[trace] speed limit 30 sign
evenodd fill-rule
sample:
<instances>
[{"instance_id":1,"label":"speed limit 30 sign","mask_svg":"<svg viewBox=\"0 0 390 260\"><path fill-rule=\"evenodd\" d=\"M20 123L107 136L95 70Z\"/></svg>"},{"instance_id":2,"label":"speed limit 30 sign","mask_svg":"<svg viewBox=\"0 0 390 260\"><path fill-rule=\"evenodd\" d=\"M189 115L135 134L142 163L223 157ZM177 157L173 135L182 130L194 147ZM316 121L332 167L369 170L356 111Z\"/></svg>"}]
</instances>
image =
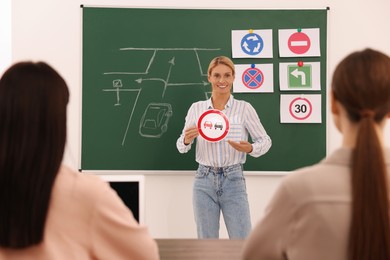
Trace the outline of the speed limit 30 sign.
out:
<instances>
[{"instance_id":1,"label":"speed limit 30 sign","mask_svg":"<svg viewBox=\"0 0 390 260\"><path fill-rule=\"evenodd\" d=\"M289 111L290 115L294 118L298 120L304 120L308 118L312 113L313 107L311 103L307 98L302 97L298 97L296 98L290 102Z\"/></svg>"},{"instance_id":2,"label":"speed limit 30 sign","mask_svg":"<svg viewBox=\"0 0 390 260\"><path fill-rule=\"evenodd\" d=\"M309 95L281 95L280 110L280 115L281 123L321 123L321 109L322 111L321 102L321 94L311 94Z\"/></svg>"}]
</instances>

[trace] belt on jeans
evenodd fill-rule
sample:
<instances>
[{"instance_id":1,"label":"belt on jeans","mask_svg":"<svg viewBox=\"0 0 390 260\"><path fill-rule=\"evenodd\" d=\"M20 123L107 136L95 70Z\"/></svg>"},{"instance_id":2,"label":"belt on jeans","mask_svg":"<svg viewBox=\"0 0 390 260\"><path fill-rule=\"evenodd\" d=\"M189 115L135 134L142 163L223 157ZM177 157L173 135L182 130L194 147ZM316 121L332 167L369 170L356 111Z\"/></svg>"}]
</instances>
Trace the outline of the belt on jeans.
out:
<instances>
[{"instance_id":1,"label":"belt on jeans","mask_svg":"<svg viewBox=\"0 0 390 260\"><path fill-rule=\"evenodd\" d=\"M215 171L227 171L225 170L238 167L242 167L242 164L240 163L232 165L229 166L221 167L208 166L200 164L203 166L203 167L214 170Z\"/></svg>"}]
</instances>

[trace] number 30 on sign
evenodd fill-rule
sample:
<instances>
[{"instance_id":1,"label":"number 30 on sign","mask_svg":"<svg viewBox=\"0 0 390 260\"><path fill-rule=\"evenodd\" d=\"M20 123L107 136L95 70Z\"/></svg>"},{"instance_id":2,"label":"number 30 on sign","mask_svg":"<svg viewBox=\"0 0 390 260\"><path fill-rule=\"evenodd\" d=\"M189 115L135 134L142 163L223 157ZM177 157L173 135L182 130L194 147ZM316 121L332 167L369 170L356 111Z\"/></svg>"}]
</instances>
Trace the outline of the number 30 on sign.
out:
<instances>
[{"instance_id":1,"label":"number 30 on sign","mask_svg":"<svg viewBox=\"0 0 390 260\"><path fill-rule=\"evenodd\" d=\"M280 115L281 123L321 123L321 94L311 94L309 95L281 95L280 106Z\"/></svg>"}]
</instances>

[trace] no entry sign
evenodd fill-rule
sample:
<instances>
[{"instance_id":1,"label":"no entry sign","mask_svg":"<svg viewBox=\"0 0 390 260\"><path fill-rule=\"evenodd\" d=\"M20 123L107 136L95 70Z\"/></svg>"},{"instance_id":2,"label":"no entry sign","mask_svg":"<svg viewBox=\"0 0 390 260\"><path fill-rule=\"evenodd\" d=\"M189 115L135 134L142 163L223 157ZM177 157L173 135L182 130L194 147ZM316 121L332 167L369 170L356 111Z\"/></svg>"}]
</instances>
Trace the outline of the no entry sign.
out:
<instances>
[{"instance_id":1,"label":"no entry sign","mask_svg":"<svg viewBox=\"0 0 390 260\"><path fill-rule=\"evenodd\" d=\"M289 37L288 42L288 47L293 53L298 54L303 54L307 52L310 49L311 43L310 39L307 34L306 34L302 32L296 32Z\"/></svg>"}]
</instances>

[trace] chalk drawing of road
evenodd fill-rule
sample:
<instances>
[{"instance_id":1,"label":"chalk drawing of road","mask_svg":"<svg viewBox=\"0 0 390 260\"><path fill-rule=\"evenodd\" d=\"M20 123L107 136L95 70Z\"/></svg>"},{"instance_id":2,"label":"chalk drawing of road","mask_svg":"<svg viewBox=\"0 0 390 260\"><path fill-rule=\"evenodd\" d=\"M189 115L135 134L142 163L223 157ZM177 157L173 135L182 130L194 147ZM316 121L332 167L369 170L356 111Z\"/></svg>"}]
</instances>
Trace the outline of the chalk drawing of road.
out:
<instances>
[{"instance_id":1,"label":"chalk drawing of road","mask_svg":"<svg viewBox=\"0 0 390 260\"><path fill-rule=\"evenodd\" d=\"M120 89L121 86L122 88L122 81L119 79L113 81L113 89L103 89L103 91L108 92L116 92L116 97L117 102L113 105L115 106L119 106L121 105L120 101L120 97L119 93L123 91L126 92L136 92L136 97L133 105L131 109L131 111L129 115L128 121L124 135L122 139L122 146L124 145L129 128L131 120L133 116L136 105L138 101L139 96L141 92L141 89Z\"/></svg>"},{"instance_id":2,"label":"chalk drawing of road","mask_svg":"<svg viewBox=\"0 0 390 260\"><path fill-rule=\"evenodd\" d=\"M107 91L112 92L112 91L116 92L116 104L115 102L114 106L119 106L121 105L120 100L120 94L119 94L121 90L119 89L123 87L122 80L120 79L116 79L114 80L113 81L113 88L115 89L103 89L103 91ZM131 91L129 90L123 90L126 91Z\"/></svg>"},{"instance_id":3,"label":"chalk drawing of road","mask_svg":"<svg viewBox=\"0 0 390 260\"><path fill-rule=\"evenodd\" d=\"M137 94L129 116L127 124L122 140L122 146L124 146L137 102L142 89L142 82L153 81L162 83L163 85L161 93L161 102L151 102L146 108L140 121L138 129L140 135L146 138L160 138L168 129L168 122L173 113L171 103L163 102L167 89L171 87L191 87L198 86L203 88L210 83L202 80L198 82L171 82L171 74L175 67L175 55L166 60L166 64L167 68L166 75L160 76L151 75L151 69L156 62L157 61L158 53L166 52L170 52L174 53L179 52L191 52L195 55L196 62L200 76L207 76L207 71L203 71L203 69L199 53L207 51L218 51L222 49L218 48L141 48L128 47L124 48L120 48L119 51L127 51L150 52L151 54L146 66L138 71L107 71L102 74L105 75L113 75L119 78L114 80L113 81L113 88L109 89L103 89L103 91L111 92L115 92L116 96L116 102L114 106L121 106L121 100L120 93L123 91L129 91L136 92ZM130 86L132 88L124 88L121 78L128 76L135 76L134 85ZM211 92L205 92L205 99L209 98Z\"/></svg>"},{"instance_id":4,"label":"chalk drawing of road","mask_svg":"<svg viewBox=\"0 0 390 260\"><path fill-rule=\"evenodd\" d=\"M170 118L173 114L171 104L165 103L150 103L147 107L141 119L139 130L139 134L145 137L160 138L162 134L168 130L168 123Z\"/></svg>"}]
</instances>

